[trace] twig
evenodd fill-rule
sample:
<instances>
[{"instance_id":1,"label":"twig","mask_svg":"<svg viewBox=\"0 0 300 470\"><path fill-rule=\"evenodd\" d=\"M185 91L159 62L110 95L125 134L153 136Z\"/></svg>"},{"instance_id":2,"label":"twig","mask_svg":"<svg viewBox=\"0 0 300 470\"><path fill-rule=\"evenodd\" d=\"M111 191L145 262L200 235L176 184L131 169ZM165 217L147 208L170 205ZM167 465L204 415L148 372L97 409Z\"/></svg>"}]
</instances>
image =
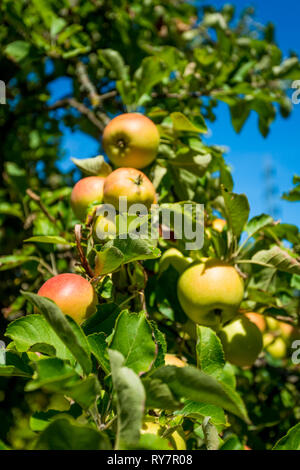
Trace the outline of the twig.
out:
<instances>
[{"instance_id":1,"label":"twig","mask_svg":"<svg viewBox=\"0 0 300 470\"><path fill-rule=\"evenodd\" d=\"M78 102L75 98L64 98L62 99L57 101L53 104L48 107L48 110L54 110L59 108L66 107L70 106L76 109L81 113L87 117L101 132L104 130L104 124L95 116L94 112L87 107L82 103Z\"/></svg>"},{"instance_id":2,"label":"twig","mask_svg":"<svg viewBox=\"0 0 300 470\"><path fill-rule=\"evenodd\" d=\"M39 196L30 189L27 189L26 192L29 197L38 204L40 208L42 211L52 223L56 224L56 218L51 215L46 207L41 200L40 196Z\"/></svg>"},{"instance_id":3,"label":"twig","mask_svg":"<svg viewBox=\"0 0 300 470\"><path fill-rule=\"evenodd\" d=\"M75 234L75 238L78 251L80 259L82 265L89 277L94 278L95 274L89 265L81 244L82 232L82 228L80 224L76 224L74 230Z\"/></svg>"},{"instance_id":4,"label":"twig","mask_svg":"<svg viewBox=\"0 0 300 470\"><path fill-rule=\"evenodd\" d=\"M76 67L78 78L82 85L83 89L87 92L92 105L93 106L97 106L100 104L101 100L100 96L97 91L96 88L90 79L87 72L85 65L81 62L77 62Z\"/></svg>"}]
</instances>

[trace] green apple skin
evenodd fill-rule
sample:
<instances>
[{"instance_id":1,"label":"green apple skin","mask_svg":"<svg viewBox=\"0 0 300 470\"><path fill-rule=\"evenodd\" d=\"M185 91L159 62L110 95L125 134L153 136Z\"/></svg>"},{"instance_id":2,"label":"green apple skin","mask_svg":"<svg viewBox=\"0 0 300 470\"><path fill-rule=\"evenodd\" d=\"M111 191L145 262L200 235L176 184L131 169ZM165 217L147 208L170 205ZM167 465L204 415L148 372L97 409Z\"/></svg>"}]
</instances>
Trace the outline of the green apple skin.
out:
<instances>
[{"instance_id":1,"label":"green apple skin","mask_svg":"<svg viewBox=\"0 0 300 470\"><path fill-rule=\"evenodd\" d=\"M113 162L116 167L130 167L140 169L149 165L156 157L158 149L160 138L158 130L156 126L150 119L143 115L138 113L127 113L118 116L111 120L104 130L103 137L103 147L110 160Z\"/></svg>"},{"instance_id":2,"label":"green apple skin","mask_svg":"<svg viewBox=\"0 0 300 470\"><path fill-rule=\"evenodd\" d=\"M164 252L160 259L159 263L159 267L160 273L165 272L163 271L167 270L170 265L174 267L179 274L180 274L194 261L190 258L188 258L183 255L178 249L174 248L170 248Z\"/></svg>"},{"instance_id":3,"label":"green apple skin","mask_svg":"<svg viewBox=\"0 0 300 470\"><path fill-rule=\"evenodd\" d=\"M244 287L243 280L233 266L219 260L209 260L205 263L193 265L187 268L180 277L178 281L177 292L180 304L187 316L196 323L205 326L218 330L221 325L229 321L237 315L237 312L244 295Z\"/></svg>"},{"instance_id":4,"label":"green apple skin","mask_svg":"<svg viewBox=\"0 0 300 470\"><path fill-rule=\"evenodd\" d=\"M104 241L105 240L112 239L116 237L117 230L116 225L113 220L109 219L109 218L102 215L99 215L96 219L93 226L93 237L96 242Z\"/></svg>"},{"instance_id":5,"label":"green apple skin","mask_svg":"<svg viewBox=\"0 0 300 470\"><path fill-rule=\"evenodd\" d=\"M218 333L223 346L226 360L233 364L241 367L246 366L251 366L255 361L262 350L263 346L263 341L262 334L258 327L246 317L239 317L228 324Z\"/></svg>"},{"instance_id":6,"label":"green apple skin","mask_svg":"<svg viewBox=\"0 0 300 470\"><path fill-rule=\"evenodd\" d=\"M101 203L103 199L103 189L105 178L100 176L90 176L81 179L77 182L73 188L71 195L71 206L75 216L80 220L84 221L87 214L88 209L90 205L98 202Z\"/></svg>"}]
</instances>

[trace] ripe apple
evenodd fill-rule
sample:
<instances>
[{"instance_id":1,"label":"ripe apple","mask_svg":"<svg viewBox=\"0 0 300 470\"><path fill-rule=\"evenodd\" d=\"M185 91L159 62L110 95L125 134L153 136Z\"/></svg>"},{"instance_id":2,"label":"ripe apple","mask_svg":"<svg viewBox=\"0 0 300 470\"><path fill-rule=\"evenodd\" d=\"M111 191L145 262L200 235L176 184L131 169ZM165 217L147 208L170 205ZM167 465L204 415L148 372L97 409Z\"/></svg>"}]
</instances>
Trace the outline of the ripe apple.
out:
<instances>
[{"instance_id":1,"label":"ripe apple","mask_svg":"<svg viewBox=\"0 0 300 470\"><path fill-rule=\"evenodd\" d=\"M263 315L258 313L252 312L247 312L245 315L249 320L256 324L256 325L260 330L262 333L265 332L267 325L266 326L266 321Z\"/></svg>"},{"instance_id":2,"label":"ripe apple","mask_svg":"<svg viewBox=\"0 0 300 470\"><path fill-rule=\"evenodd\" d=\"M220 260L208 260L207 262L190 266L183 272L178 281L177 292L179 301L186 315L196 323L217 329L223 324L235 317L240 304L243 298L244 290L244 285L242 279L234 267Z\"/></svg>"},{"instance_id":3,"label":"ripe apple","mask_svg":"<svg viewBox=\"0 0 300 470\"><path fill-rule=\"evenodd\" d=\"M104 216L105 215L99 215L96 219L94 223L93 230L93 235L94 239L96 242L110 239L115 238L117 230L115 222L109 218Z\"/></svg>"},{"instance_id":4,"label":"ripe apple","mask_svg":"<svg viewBox=\"0 0 300 470\"><path fill-rule=\"evenodd\" d=\"M223 346L226 360L238 366L250 366L255 362L263 347L263 342L262 335L258 327L246 317L239 317L228 324L218 333Z\"/></svg>"},{"instance_id":5,"label":"ripe apple","mask_svg":"<svg viewBox=\"0 0 300 470\"><path fill-rule=\"evenodd\" d=\"M38 291L38 295L46 297L54 301L60 308L63 313L73 318L77 323L81 323L96 311L97 297L91 284L86 279L79 275L70 273L56 275L46 281Z\"/></svg>"},{"instance_id":6,"label":"ripe apple","mask_svg":"<svg viewBox=\"0 0 300 470\"><path fill-rule=\"evenodd\" d=\"M212 224L212 228L217 231L221 233L226 225L226 221L225 220L220 218L217 218L213 220Z\"/></svg>"},{"instance_id":7,"label":"ripe apple","mask_svg":"<svg viewBox=\"0 0 300 470\"><path fill-rule=\"evenodd\" d=\"M185 441L181 436L178 431L174 431L171 435L171 436L167 438L169 442L168 443L169 447L173 450L186 450L186 445ZM151 421L146 421L143 425L141 432L143 434L147 433L156 435L160 436L161 434L161 429L159 423L158 423Z\"/></svg>"},{"instance_id":8,"label":"ripe apple","mask_svg":"<svg viewBox=\"0 0 300 470\"><path fill-rule=\"evenodd\" d=\"M165 357L165 364L168 365L173 365L179 367L185 367L187 364L185 362L174 355L172 354L166 354Z\"/></svg>"},{"instance_id":9,"label":"ripe apple","mask_svg":"<svg viewBox=\"0 0 300 470\"><path fill-rule=\"evenodd\" d=\"M127 196L127 202L128 208L134 203L144 204L149 209L150 207L156 200L155 188L151 182L144 173L134 168L119 168L108 175L105 180L103 191L103 198L105 203L113 205L118 211L119 207L119 197L123 196Z\"/></svg>"},{"instance_id":10,"label":"ripe apple","mask_svg":"<svg viewBox=\"0 0 300 470\"><path fill-rule=\"evenodd\" d=\"M160 137L157 127L150 119L143 115L138 113L127 113L118 116L111 120L109 124L105 127L103 135L103 147L110 160L118 167L131 167L140 169L146 167L155 159L158 149Z\"/></svg>"},{"instance_id":11,"label":"ripe apple","mask_svg":"<svg viewBox=\"0 0 300 470\"><path fill-rule=\"evenodd\" d=\"M71 206L74 213L77 218L84 221L88 210L89 206L98 202L101 203L103 199L103 189L105 178L100 176L91 176L80 179L73 188L71 195Z\"/></svg>"}]
</instances>

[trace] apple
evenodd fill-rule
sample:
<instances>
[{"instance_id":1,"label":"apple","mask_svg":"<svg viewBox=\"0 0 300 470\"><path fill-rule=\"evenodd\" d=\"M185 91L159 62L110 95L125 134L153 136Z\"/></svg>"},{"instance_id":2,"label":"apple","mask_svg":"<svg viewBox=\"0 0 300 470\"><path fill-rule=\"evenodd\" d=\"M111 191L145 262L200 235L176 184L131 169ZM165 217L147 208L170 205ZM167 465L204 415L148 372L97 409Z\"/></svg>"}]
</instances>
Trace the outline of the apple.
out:
<instances>
[{"instance_id":1,"label":"apple","mask_svg":"<svg viewBox=\"0 0 300 470\"><path fill-rule=\"evenodd\" d=\"M193 261L191 258L188 258L183 255L178 249L174 248L170 248L164 252L160 259L159 264L159 270L161 273L168 269L170 265L174 267L177 271L177 272L181 274Z\"/></svg>"},{"instance_id":2,"label":"apple","mask_svg":"<svg viewBox=\"0 0 300 470\"><path fill-rule=\"evenodd\" d=\"M178 431L174 431L171 435L172 436L168 436L168 444L171 450L186 450L186 445L185 441L181 436ZM141 432L143 434L147 433L156 435L161 436L162 430L159 424L155 422L151 421L146 421L143 425Z\"/></svg>"},{"instance_id":3,"label":"apple","mask_svg":"<svg viewBox=\"0 0 300 470\"><path fill-rule=\"evenodd\" d=\"M118 116L111 120L104 130L103 137L103 147L110 160L118 167L131 167L141 169L153 162L157 154L160 138L158 130L156 126L150 119L143 115L138 113L127 113Z\"/></svg>"},{"instance_id":4,"label":"apple","mask_svg":"<svg viewBox=\"0 0 300 470\"><path fill-rule=\"evenodd\" d=\"M81 323L96 311L97 297L91 284L86 279L79 275L71 273L66 273L54 276L45 282L38 291L38 295L46 297L54 301L60 308L63 313L73 318L77 323Z\"/></svg>"},{"instance_id":5,"label":"apple","mask_svg":"<svg viewBox=\"0 0 300 470\"><path fill-rule=\"evenodd\" d=\"M117 228L115 222L108 217L106 217L103 215L99 215L96 219L93 226L93 235L94 239L96 242L110 239L115 238L117 230Z\"/></svg>"},{"instance_id":6,"label":"apple","mask_svg":"<svg viewBox=\"0 0 300 470\"><path fill-rule=\"evenodd\" d=\"M263 341L261 332L257 326L246 317L239 317L226 325L219 333L219 336L222 343L226 360L233 364L241 367L246 366L250 366L255 362L263 347Z\"/></svg>"},{"instance_id":7,"label":"apple","mask_svg":"<svg viewBox=\"0 0 300 470\"><path fill-rule=\"evenodd\" d=\"M177 290L178 298L182 308L188 317L196 323L216 329L236 316L238 309L243 298L244 290L244 285L242 279L234 267L220 260L209 260L204 263L193 265L187 268L181 275L178 281Z\"/></svg>"},{"instance_id":8,"label":"apple","mask_svg":"<svg viewBox=\"0 0 300 470\"><path fill-rule=\"evenodd\" d=\"M101 203L103 199L103 189L105 177L97 176L90 176L81 179L77 182L73 188L71 195L71 206L74 213L76 217L84 222L89 206L98 202Z\"/></svg>"},{"instance_id":9,"label":"apple","mask_svg":"<svg viewBox=\"0 0 300 470\"><path fill-rule=\"evenodd\" d=\"M174 355L172 354L166 354L165 357L165 364L168 365L173 365L179 367L185 367L187 364L185 362Z\"/></svg>"},{"instance_id":10,"label":"apple","mask_svg":"<svg viewBox=\"0 0 300 470\"><path fill-rule=\"evenodd\" d=\"M226 225L226 221L225 220L220 218L217 218L213 220L212 224L212 228L217 231L221 233Z\"/></svg>"},{"instance_id":11,"label":"apple","mask_svg":"<svg viewBox=\"0 0 300 470\"><path fill-rule=\"evenodd\" d=\"M262 333L265 332L267 326L266 321L263 315L258 313L252 312L247 312L245 315L249 320L256 324L256 325L260 330Z\"/></svg>"},{"instance_id":12,"label":"apple","mask_svg":"<svg viewBox=\"0 0 300 470\"><path fill-rule=\"evenodd\" d=\"M119 207L119 199L122 195L127 197L127 204L128 208L133 204L137 203L145 205L148 210L156 200L155 188L151 182L144 173L134 168L119 168L108 175L105 180L103 191L103 198L105 203L113 205L118 211Z\"/></svg>"},{"instance_id":13,"label":"apple","mask_svg":"<svg viewBox=\"0 0 300 470\"><path fill-rule=\"evenodd\" d=\"M287 347L285 342L283 338L281 337L276 337L271 333L266 333L263 338L264 346L267 352L268 351L274 358L278 359L282 359L286 357L287 353Z\"/></svg>"}]
</instances>

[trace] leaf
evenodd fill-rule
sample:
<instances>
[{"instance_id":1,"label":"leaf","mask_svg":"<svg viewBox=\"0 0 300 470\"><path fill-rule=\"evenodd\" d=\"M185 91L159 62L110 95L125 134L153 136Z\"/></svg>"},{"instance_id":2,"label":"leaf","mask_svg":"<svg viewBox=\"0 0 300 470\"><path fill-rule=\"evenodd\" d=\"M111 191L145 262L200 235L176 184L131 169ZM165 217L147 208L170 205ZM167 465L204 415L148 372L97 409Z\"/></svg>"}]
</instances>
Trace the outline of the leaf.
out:
<instances>
[{"instance_id":1,"label":"leaf","mask_svg":"<svg viewBox=\"0 0 300 470\"><path fill-rule=\"evenodd\" d=\"M138 443L140 436L140 430L142 426L142 422L144 413L145 397L145 390L138 376L132 370L124 366L125 359L119 351L109 350L109 356L111 365L113 386L117 397L117 411L118 421L116 441L115 447L117 450L123 447L123 445L134 445Z\"/></svg>"},{"instance_id":2,"label":"leaf","mask_svg":"<svg viewBox=\"0 0 300 470\"><path fill-rule=\"evenodd\" d=\"M217 380L194 367L188 366L181 368L170 366L166 366L155 370L151 376L153 378L158 379L167 384L171 391L177 396L192 400L192 401L205 403L221 407L230 412L238 416L246 422L250 422L249 421L245 407L239 395L230 387L226 384Z\"/></svg>"},{"instance_id":3,"label":"leaf","mask_svg":"<svg viewBox=\"0 0 300 470\"><path fill-rule=\"evenodd\" d=\"M54 392L61 391L73 384L79 382L80 376L76 372L73 367L70 366L62 360L57 358L47 358L45 359L40 359L35 363L36 371L32 380L27 383L25 387L25 391L32 391L36 390L40 388L44 388L49 391Z\"/></svg>"},{"instance_id":4,"label":"leaf","mask_svg":"<svg viewBox=\"0 0 300 470\"><path fill-rule=\"evenodd\" d=\"M0 376L8 377L12 376L16 376L29 378L32 377L33 372L32 368L28 364L28 359L26 355L19 355L11 351L7 351L3 354L5 354L3 364L1 360L0 369Z\"/></svg>"},{"instance_id":5,"label":"leaf","mask_svg":"<svg viewBox=\"0 0 300 470\"><path fill-rule=\"evenodd\" d=\"M260 231L261 229L273 224L274 222L273 218L271 216L264 214L260 214L262 215L256 216L249 221L246 226L245 229L249 237L251 237L256 233Z\"/></svg>"},{"instance_id":6,"label":"leaf","mask_svg":"<svg viewBox=\"0 0 300 470\"><path fill-rule=\"evenodd\" d=\"M226 215L226 219L233 233L236 237L240 236L248 219L249 215L250 209L247 197L241 193L241 195L233 193L228 192L222 188L222 193L224 200Z\"/></svg>"},{"instance_id":7,"label":"leaf","mask_svg":"<svg viewBox=\"0 0 300 470\"><path fill-rule=\"evenodd\" d=\"M196 175L201 177L207 169L212 159L211 155L208 153L204 155L199 155L195 154L187 149L185 152L178 152L176 157L174 159L170 160L169 164L174 167L178 167L182 169L184 168Z\"/></svg>"},{"instance_id":8,"label":"leaf","mask_svg":"<svg viewBox=\"0 0 300 470\"><path fill-rule=\"evenodd\" d=\"M99 450L110 449L111 447L108 439L104 433L100 433L93 428L85 425L72 424L68 419L63 418L61 419L57 419L50 423L44 431L40 435L35 446L35 450Z\"/></svg>"},{"instance_id":9,"label":"leaf","mask_svg":"<svg viewBox=\"0 0 300 470\"><path fill-rule=\"evenodd\" d=\"M164 78L168 78L170 73L170 68L160 57L151 56L143 59L142 63L138 70L137 70L135 74L135 78L137 82L137 93L139 98L144 95L148 95L156 84L161 83Z\"/></svg>"},{"instance_id":10,"label":"leaf","mask_svg":"<svg viewBox=\"0 0 300 470\"><path fill-rule=\"evenodd\" d=\"M55 244L66 245L75 246L75 243L70 242L66 240L62 237L58 236L34 236L24 240L24 242L29 242L44 243Z\"/></svg>"},{"instance_id":11,"label":"leaf","mask_svg":"<svg viewBox=\"0 0 300 470\"><path fill-rule=\"evenodd\" d=\"M300 274L300 263L294 258L288 254L288 253L277 246L275 246L269 250L263 250L258 252L253 256L251 261L265 266L266 267L275 268L281 271L293 274Z\"/></svg>"},{"instance_id":12,"label":"leaf","mask_svg":"<svg viewBox=\"0 0 300 470\"><path fill-rule=\"evenodd\" d=\"M11 58L18 63L20 62L28 56L30 51L30 44L24 41L18 40L8 44L5 48L5 53Z\"/></svg>"},{"instance_id":13,"label":"leaf","mask_svg":"<svg viewBox=\"0 0 300 470\"><path fill-rule=\"evenodd\" d=\"M23 255L7 255L9 256L4 256L0 257L0 271L3 271L15 268L16 267L20 266L26 263L26 262L33 261L39 262L37 258L31 256Z\"/></svg>"},{"instance_id":14,"label":"leaf","mask_svg":"<svg viewBox=\"0 0 300 470\"><path fill-rule=\"evenodd\" d=\"M83 159L71 158L72 162L84 173L88 175L101 176L106 176L112 172L112 168L111 167L104 159L104 157L100 155L92 158Z\"/></svg>"},{"instance_id":15,"label":"leaf","mask_svg":"<svg viewBox=\"0 0 300 470\"><path fill-rule=\"evenodd\" d=\"M180 403L173 394L167 384L159 379L154 378L150 378L146 378L142 380L146 393L146 406L151 409L156 408L164 409L169 410L175 410L181 407Z\"/></svg>"},{"instance_id":16,"label":"leaf","mask_svg":"<svg viewBox=\"0 0 300 470\"><path fill-rule=\"evenodd\" d=\"M97 312L92 316L87 319L82 325L82 329L86 335L90 335L94 333L99 333L103 332L107 336L111 334L114 327L115 322L120 312L118 305L114 303L106 303L108 304L97 305Z\"/></svg>"},{"instance_id":17,"label":"leaf","mask_svg":"<svg viewBox=\"0 0 300 470\"><path fill-rule=\"evenodd\" d=\"M188 399L185 403L183 408L174 412L174 415L177 416L179 415L198 419L201 418L203 419L205 416L209 416L213 424L217 426L226 426L227 424L225 415L223 409L219 407L202 403L196 402L189 400Z\"/></svg>"},{"instance_id":18,"label":"leaf","mask_svg":"<svg viewBox=\"0 0 300 470\"><path fill-rule=\"evenodd\" d=\"M172 121L174 130L183 132L202 133L207 133L207 127L204 120L203 115L199 114L193 117L193 121L189 120L186 116L179 112L173 112L170 116Z\"/></svg>"},{"instance_id":19,"label":"leaf","mask_svg":"<svg viewBox=\"0 0 300 470\"><path fill-rule=\"evenodd\" d=\"M108 354L108 346L105 339L105 334L101 332L102 333L95 333L87 337L89 343L92 354L93 354L106 374L110 373L110 366Z\"/></svg>"},{"instance_id":20,"label":"leaf","mask_svg":"<svg viewBox=\"0 0 300 470\"><path fill-rule=\"evenodd\" d=\"M96 402L97 398L100 394L101 388L98 380L95 375L91 375L85 379L75 384L67 389L65 394L70 397L79 404L82 408L87 410L92 405Z\"/></svg>"},{"instance_id":21,"label":"leaf","mask_svg":"<svg viewBox=\"0 0 300 470\"><path fill-rule=\"evenodd\" d=\"M42 352L38 345L51 345L54 349L54 355L62 359L73 360L73 356L69 350L61 340L43 316L36 314L32 314L19 318L8 325L5 335L13 340L16 348L19 352L23 352L34 349L36 351ZM38 346L34 348L35 344Z\"/></svg>"},{"instance_id":22,"label":"leaf","mask_svg":"<svg viewBox=\"0 0 300 470\"><path fill-rule=\"evenodd\" d=\"M114 72L116 79L126 81L128 78L128 69L124 62L123 58L118 51L110 49L103 49L98 51L99 58L104 63L105 67Z\"/></svg>"},{"instance_id":23,"label":"leaf","mask_svg":"<svg viewBox=\"0 0 300 470\"><path fill-rule=\"evenodd\" d=\"M52 301L39 295L27 292L22 292L23 295L43 314L49 324L67 347L72 353L83 369L83 371L87 374L91 373L92 365L90 355L89 344L83 332L77 323L69 317L67 319L58 306Z\"/></svg>"},{"instance_id":24,"label":"leaf","mask_svg":"<svg viewBox=\"0 0 300 470\"><path fill-rule=\"evenodd\" d=\"M245 103L245 101L243 100L238 100L234 105L230 106L231 120L234 129L238 134L241 131L245 123L249 116L251 110L249 104Z\"/></svg>"},{"instance_id":25,"label":"leaf","mask_svg":"<svg viewBox=\"0 0 300 470\"><path fill-rule=\"evenodd\" d=\"M300 450L300 424L297 424L297 425L293 427L289 430L287 434L278 441L277 442L273 448L273 450Z\"/></svg>"},{"instance_id":26,"label":"leaf","mask_svg":"<svg viewBox=\"0 0 300 470\"><path fill-rule=\"evenodd\" d=\"M156 355L156 346L154 342L152 328L147 320L144 312L136 313L130 313L127 311L123 311L118 318L115 327L115 332L112 340L110 346L111 349L119 351L125 357L125 365L133 370L137 374L148 371L155 359Z\"/></svg>"},{"instance_id":27,"label":"leaf","mask_svg":"<svg viewBox=\"0 0 300 470\"><path fill-rule=\"evenodd\" d=\"M196 347L198 366L204 372L217 378L221 376L225 362L224 354L220 340L212 329L204 326L197 325L197 338L198 338Z\"/></svg>"}]
</instances>

